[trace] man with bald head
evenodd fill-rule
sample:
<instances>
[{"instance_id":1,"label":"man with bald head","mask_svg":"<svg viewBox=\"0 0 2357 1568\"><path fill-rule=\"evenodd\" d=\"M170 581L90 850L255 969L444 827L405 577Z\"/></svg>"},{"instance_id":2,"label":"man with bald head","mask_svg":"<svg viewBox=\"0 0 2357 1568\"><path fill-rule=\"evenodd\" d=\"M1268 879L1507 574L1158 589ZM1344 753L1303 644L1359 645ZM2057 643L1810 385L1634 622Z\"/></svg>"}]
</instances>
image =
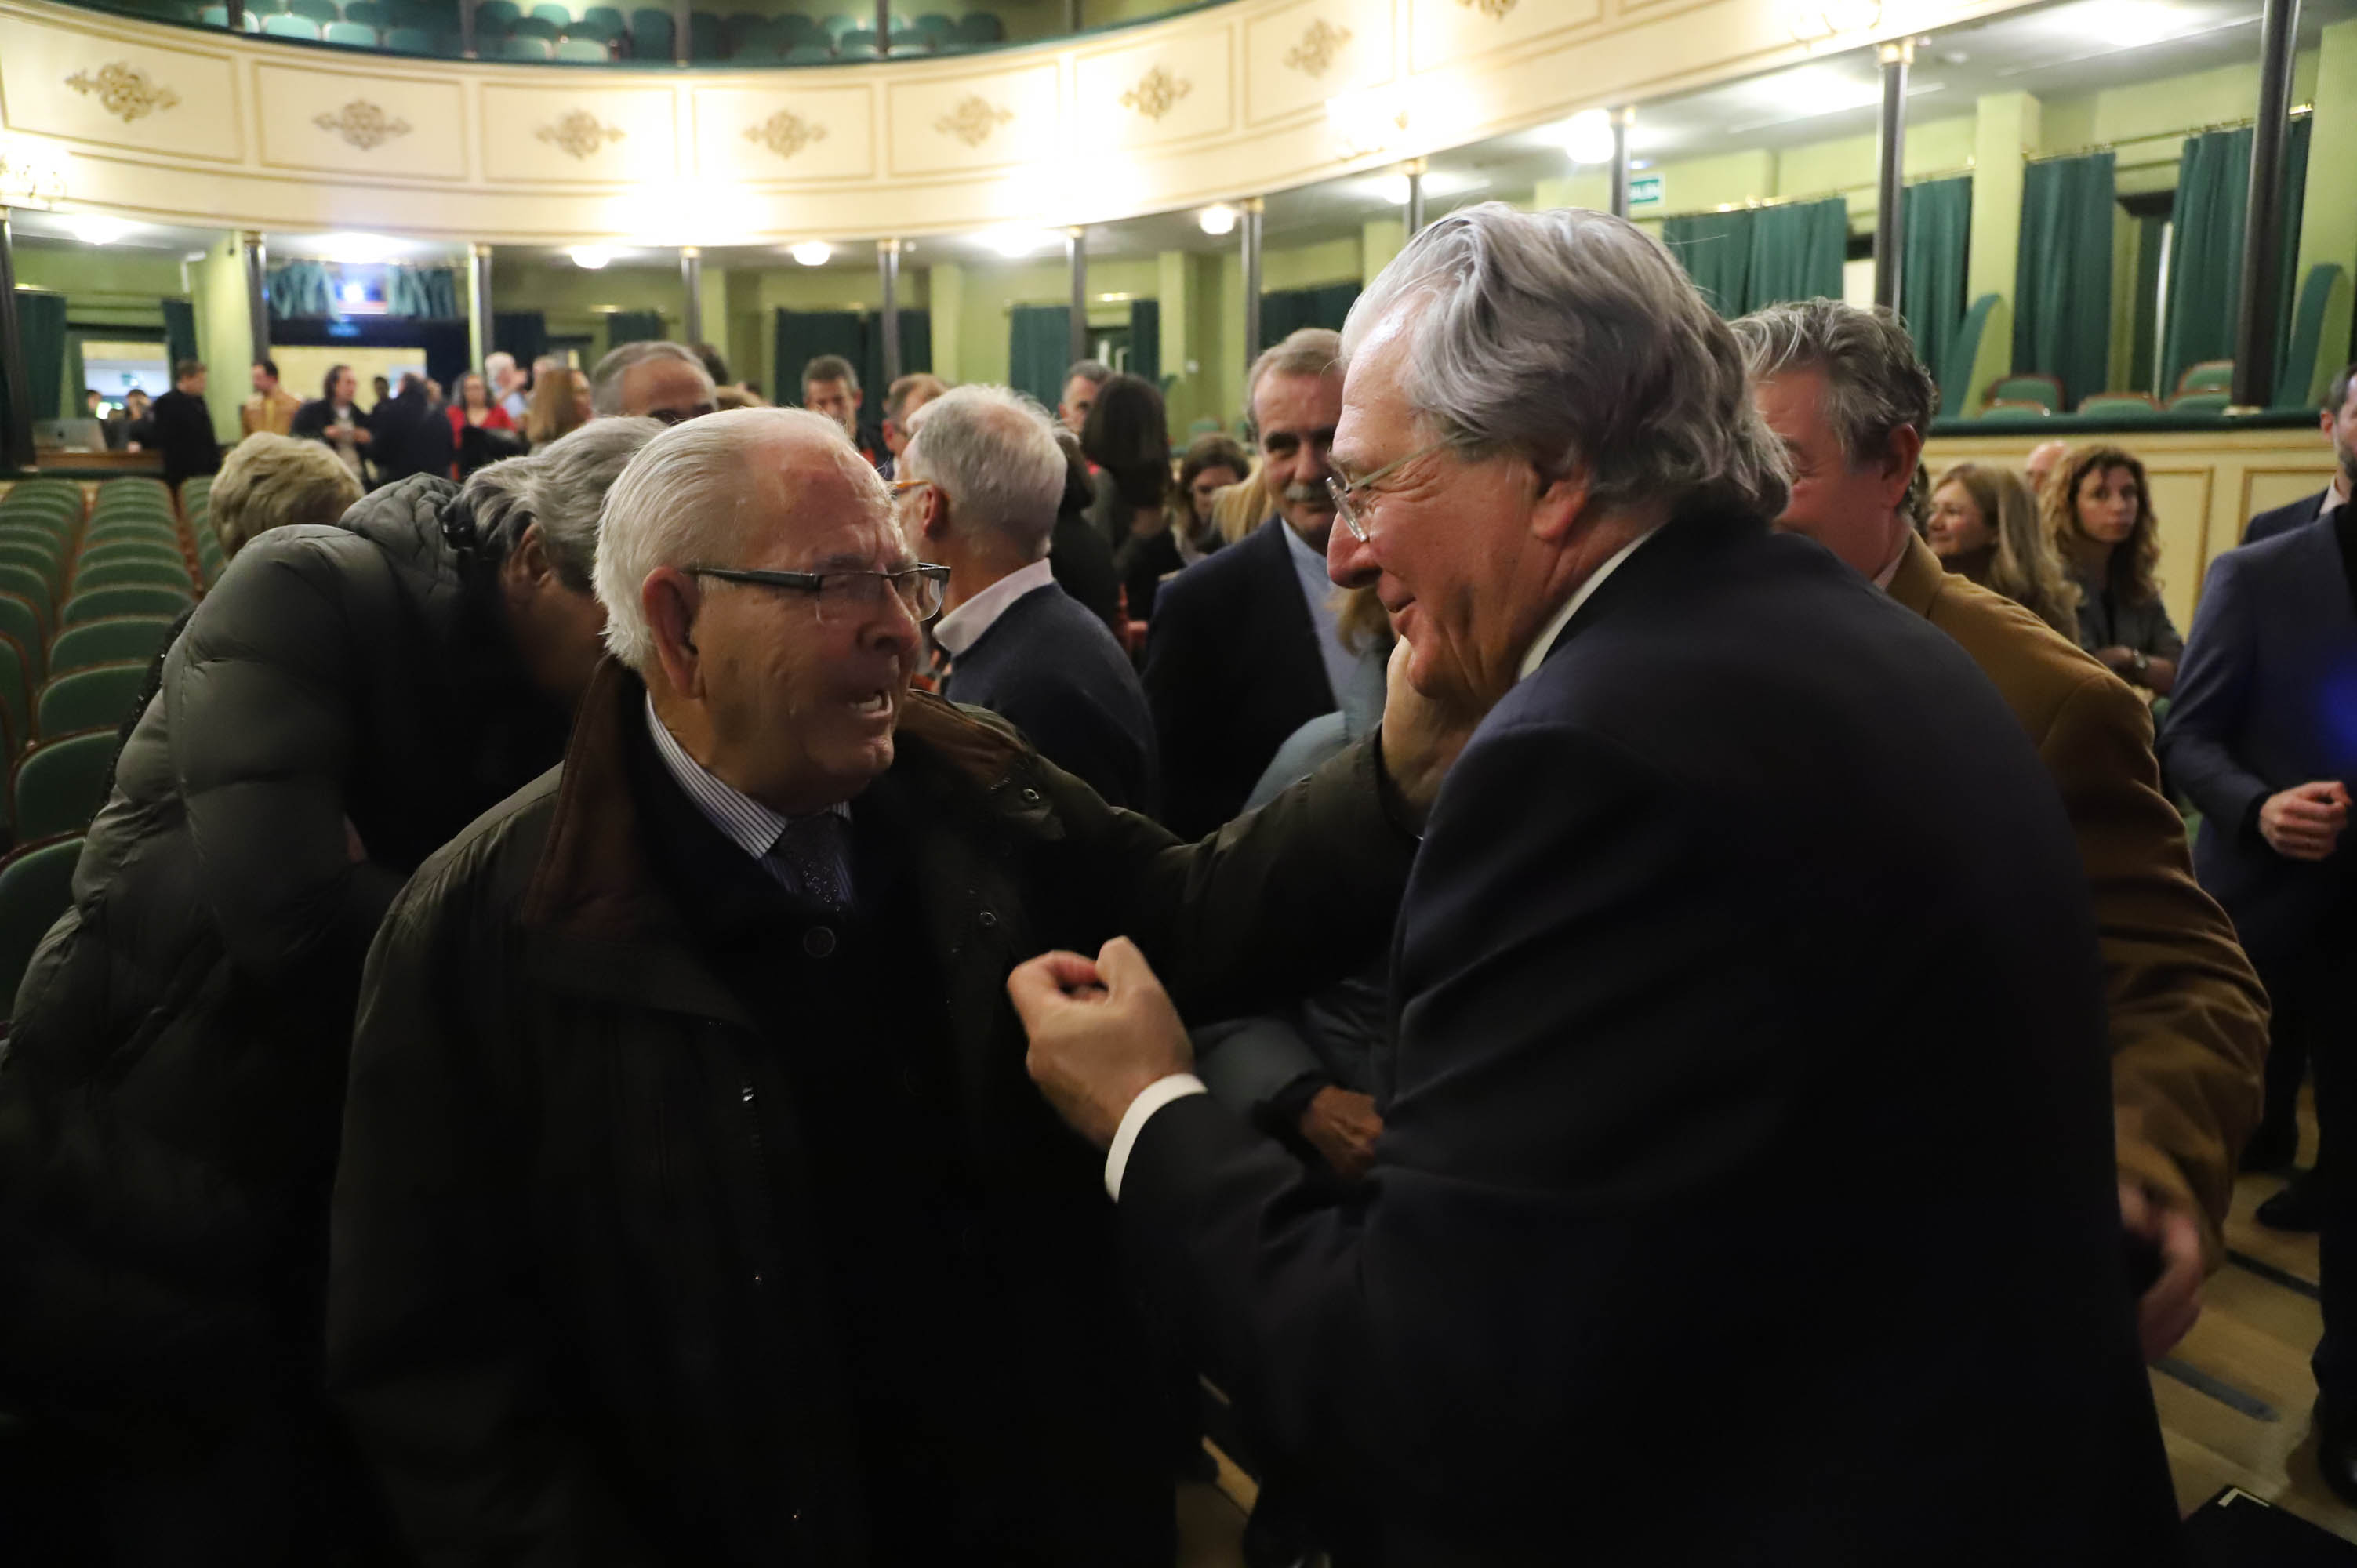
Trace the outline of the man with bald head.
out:
<instances>
[{"instance_id":1,"label":"man with bald head","mask_svg":"<svg viewBox=\"0 0 2357 1568\"><path fill-rule=\"evenodd\" d=\"M592 406L596 418L620 415L654 417L665 424L676 424L710 413L716 408L716 391L713 379L694 352L682 345L666 341L640 341L617 347L598 361L591 375Z\"/></svg>"},{"instance_id":2,"label":"man with bald head","mask_svg":"<svg viewBox=\"0 0 2357 1568\"><path fill-rule=\"evenodd\" d=\"M726 411L664 432L610 494L595 577L611 654L584 701L565 765L485 816L423 868L382 929L361 1005L336 1204L329 1357L334 1385L418 1555L427 1561L1167 1566L1175 1548L1156 1380L1113 1268L1114 1217L1092 1152L1065 1133L1029 1088L1005 976L1042 947L1131 934L1217 1016L1243 1012L1341 972L1386 926L1449 739L1432 705L1394 696L1386 736L1342 757L1211 845L1183 845L1146 819L1114 809L994 718L909 689L925 621L942 607L947 569L918 562L877 477L832 420L804 410Z\"/></svg>"}]
</instances>

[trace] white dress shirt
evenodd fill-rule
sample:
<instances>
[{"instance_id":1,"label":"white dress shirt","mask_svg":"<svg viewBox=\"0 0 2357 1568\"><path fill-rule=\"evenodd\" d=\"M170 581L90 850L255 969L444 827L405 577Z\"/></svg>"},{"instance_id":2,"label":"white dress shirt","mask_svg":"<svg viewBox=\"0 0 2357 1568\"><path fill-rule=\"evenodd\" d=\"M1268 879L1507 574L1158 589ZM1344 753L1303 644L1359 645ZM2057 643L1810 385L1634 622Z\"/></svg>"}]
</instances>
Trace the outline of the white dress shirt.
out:
<instances>
[{"instance_id":1,"label":"white dress shirt","mask_svg":"<svg viewBox=\"0 0 2357 1568\"><path fill-rule=\"evenodd\" d=\"M1192 1073L1178 1073L1158 1079L1139 1094L1125 1111L1108 1150L1104 1178L1108 1192L1117 1203L1127 1160L1141 1132L1151 1116L1175 1100L1208 1092L1207 1086ZM1560 633L1605 580L1658 531L1650 529L1612 554L1575 590L1538 632L1521 660L1518 679L1527 679L1540 667Z\"/></svg>"},{"instance_id":2,"label":"white dress shirt","mask_svg":"<svg viewBox=\"0 0 2357 1568\"><path fill-rule=\"evenodd\" d=\"M1023 596L1053 585L1052 563L1045 556L998 580L941 618L932 629L932 641L953 660L975 644L1007 608Z\"/></svg>"},{"instance_id":3,"label":"white dress shirt","mask_svg":"<svg viewBox=\"0 0 2357 1568\"><path fill-rule=\"evenodd\" d=\"M2317 515L2318 521L2336 509L2349 504L2352 495L2349 479L2344 472L2336 469L2333 479L2321 501Z\"/></svg>"}]
</instances>

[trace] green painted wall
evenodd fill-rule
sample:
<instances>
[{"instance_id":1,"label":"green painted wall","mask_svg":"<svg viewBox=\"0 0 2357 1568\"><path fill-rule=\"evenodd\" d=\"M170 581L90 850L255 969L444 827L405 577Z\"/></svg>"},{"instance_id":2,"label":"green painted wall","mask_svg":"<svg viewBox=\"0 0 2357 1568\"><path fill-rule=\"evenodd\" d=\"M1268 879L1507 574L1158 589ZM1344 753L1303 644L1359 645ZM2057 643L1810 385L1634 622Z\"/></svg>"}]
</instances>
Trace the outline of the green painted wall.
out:
<instances>
[{"instance_id":1,"label":"green painted wall","mask_svg":"<svg viewBox=\"0 0 2357 1568\"><path fill-rule=\"evenodd\" d=\"M223 235L199 263L190 263L191 296L195 308L199 354L209 367L206 400L218 436L227 443L238 439L240 405L251 392L249 368L253 344L243 264L234 234Z\"/></svg>"},{"instance_id":2,"label":"green painted wall","mask_svg":"<svg viewBox=\"0 0 2357 1568\"><path fill-rule=\"evenodd\" d=\"M17 281L25 286L65 294L70 324L123 328L139 335L162 333L161 299L188 297L181 263L176 256L104 247L19 243L13 252Z\"/></svg>"}]
</instances>

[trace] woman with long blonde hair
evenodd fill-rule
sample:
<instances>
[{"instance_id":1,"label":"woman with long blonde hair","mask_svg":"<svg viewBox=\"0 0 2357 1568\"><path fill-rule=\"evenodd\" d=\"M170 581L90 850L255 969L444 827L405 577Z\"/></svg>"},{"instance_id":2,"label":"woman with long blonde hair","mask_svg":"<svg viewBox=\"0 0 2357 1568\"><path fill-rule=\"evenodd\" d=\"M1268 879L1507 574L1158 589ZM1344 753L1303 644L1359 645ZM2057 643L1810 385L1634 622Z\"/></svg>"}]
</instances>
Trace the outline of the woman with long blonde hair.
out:
<instances>
[{"instance_id":1,"label":"woman with long blonde hair","mask_svg":"<svg viewBox=\"0 0 2357 1568\"><path fill-rule=\"evenodd\" d=\"M2068 576L2040 519L2037 499L2025 479L2008 469L1964 461L1952 466L1941 474L1932 489L1927 540L1945 568L2021 605L2065 638L2077 641L2080 592Z\"/></svg>"},{"instance_id":2,"label":"woman with long blonde hair","mask_svg":"<svg viewBox=\"0 0 2357 1568\"><path fill-rule=\"evenodd\" d=\"M2098 445L2075 449L2051 474L2040 496L2042 520L2060 556L2080 590L2079 642L2128 682L2164 696L2171 691L2184 643L2162 603L2157 574L2160 547L2146 468L2125 448Z\"/></svg>"}]
</instances>

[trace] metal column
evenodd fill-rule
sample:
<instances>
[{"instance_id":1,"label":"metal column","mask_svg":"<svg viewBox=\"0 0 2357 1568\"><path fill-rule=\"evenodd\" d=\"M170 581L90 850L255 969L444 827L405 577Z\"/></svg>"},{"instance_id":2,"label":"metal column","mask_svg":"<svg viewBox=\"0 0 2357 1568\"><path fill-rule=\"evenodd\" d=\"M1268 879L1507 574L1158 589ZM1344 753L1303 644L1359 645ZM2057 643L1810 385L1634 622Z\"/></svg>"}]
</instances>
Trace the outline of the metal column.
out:
<instances>
[{"instance_id":1,"label":"metal column","mask_svg":"<svg viewBox=\"0 0 2357 1568\"><path fill-rule=\"evenodd\" d=\"M2231 399L2234 409L2261 410L2272 401L2281 329L2280 297L2286 201L2285 141L2292 96L2292 59L2298 26L2298 0L2266 0L2262 19L2260 98L2255 123Z\"/></svg>"},{"instance_id":2,"label":"metal column","mask_svg":"<svg viewBox=\"0 0 2357 1568\"><path fill-rule=\"evenodd\" d=\"M1263 203L1259 198L1251 198L1241 204L1242 260L1246 362L1255 359L1261 350L1261 303Z\"/></svg>"},{"instance_id":3,"label":"metal column","mask_svg":"<svg viewBox=\"0 0 2357 1568\"><path fill-rule=\"evenodd\" d=\"M891 0L876 0L874 27L879 53L888 55L891 48Z\"/></svg>"},{"instance_id":4,"label":"metal column","mask_svg":"<svg viewBox=\"0 0 2357 1568\"><path fill-rule=\"evenodd\" d=\"M34 467L35 454L32 437L29 385L16 302L10 209L0 205L0 380L5 381L6 409L5 427L0 427L0 465L14 470L29 470Z\"/></svg>"},{"instance_id":5,"label":"metal column","mask_svg":"<svg viewBox=\"0 0 2357 1568\"><path fill-rule=\"evenodd\" d=\"M1424 188L1423 183L1428 162L1423 158L1409 160L1405 166L1407 188L1405 220L1405 237L1412 239L1426 226Z\"/></svg>"},{"instance_id":6,"label":"metal column","mask_svg":"<svg viewBox=\"0 0 2357 1568\"><path fill-rule=\"evenodd\" d=\"M682 340L692 349L705 340L702 318L700 247L691 245L680 247L680 267L684 297L682 317L683 327Z\"/></svg>"},{"instance_id":7,"label":"metal column","mask_svg":"<svg viewBox=\"0 0 2357 1568\"><path fill-rule=\"evenodd\" d=\"M1087 315L1085 230L1076 226L1067 230L1067 250L1070 278L1069 360L1073 362L1088 358L1090 339Z\"/></svg>"},{"instance_id":8,"label":"metal column","mask_svg":"<svg viewBox=\"0 0 2357 1568\"><path fill-rule=\"evenodd\" d=\"M1630 134L1635 116L1635 107L1630 106L1611 113L1613 151L1609 169L1609 210L1612 216L1625 220L1629 216L1631 166Z\"/></svg>"},{"instance_id":9,"label":"metal column","mask_svg":"<svg viewBox=\"0 0 2357 1568\"><path fill-rule=\"evenodd\" d=\"M266 274L266 247L263 234L248 231L238 235L250 316L251 363L271 359Z\"/></svg>"},{"instance_id":10,"label":"metal column","mask_svg":"<svg viewBox=\"0 0 2357 1568\"><path fill-rule=\"evenodd\" d=\"M889 237L878 242L878 260L881 285L882 363L885 387L879 391L887 391L902 374L902 349L898 293L899 272L900 241Z\"/></svg>"},{"instance_id":11,"label":"metal column","mask_svg":"<svg viewBox=\"0 0 2357 1568\"><path fill-rule=\"evenodd\" d=\"M479 367L494 350L492 288L492 247L476 242L469 246L470 296L469 319L473 364ZM529 374L532 366L519 367Z\"/></svg>"},{"instance_id":12,"label":"metal column","mask_svg":"<svg viewBox=\"0 0 2357 1568\"><path fill-rule=\"evenodd\" d=\"M1874 252L1874 303L1896 313L1902 309L1902 223L1905 103L1913 46L1910 38L1879 48L1882 93L1878 134L1878 208Z\"/></svg>"}]
</instances>

